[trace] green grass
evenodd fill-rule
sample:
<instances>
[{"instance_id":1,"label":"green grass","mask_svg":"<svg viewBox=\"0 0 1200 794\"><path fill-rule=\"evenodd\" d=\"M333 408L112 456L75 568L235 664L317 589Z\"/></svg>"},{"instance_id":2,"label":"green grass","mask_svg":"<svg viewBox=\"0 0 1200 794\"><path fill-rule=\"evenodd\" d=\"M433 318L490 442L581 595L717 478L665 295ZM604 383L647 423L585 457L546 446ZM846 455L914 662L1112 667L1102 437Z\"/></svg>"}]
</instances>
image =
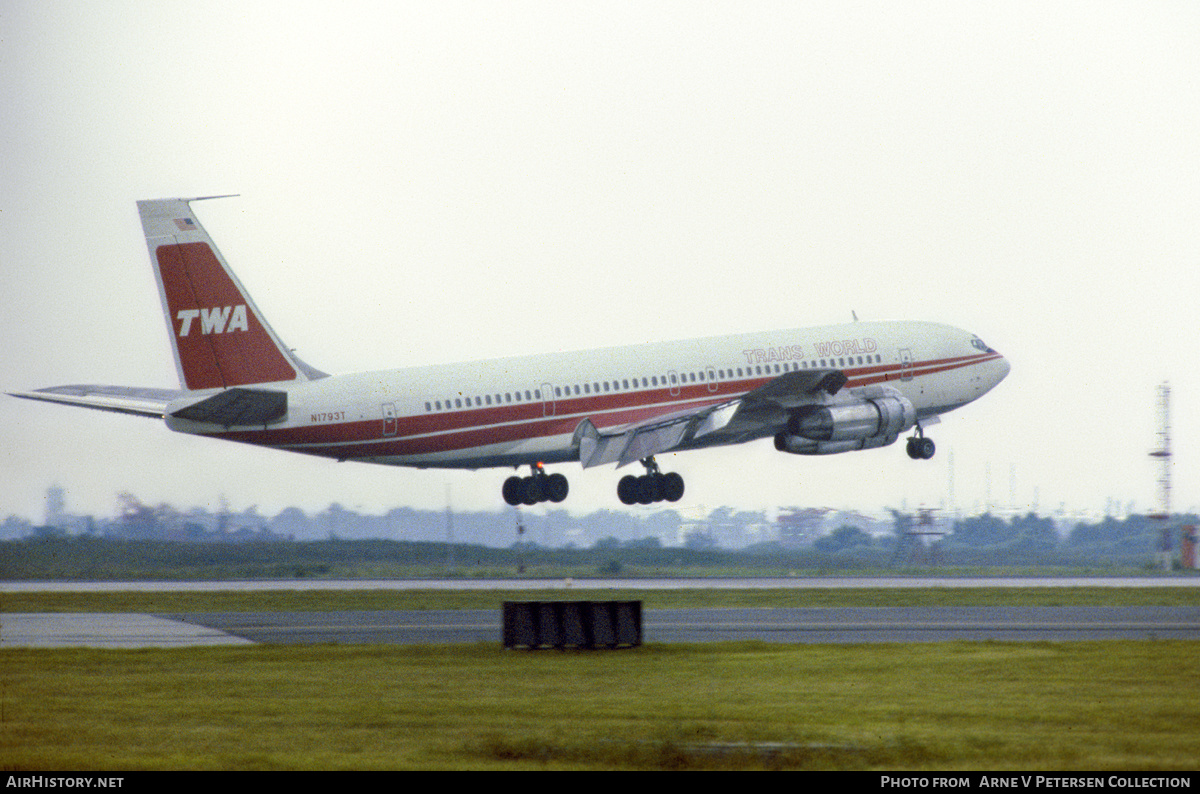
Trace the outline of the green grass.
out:
<instances>
[{"instance_id":1,"label":"green grass","mask_svg":"<svg viewBox=\"0 0 1200 794\"><path fill-rule=\"evenodd\" d=\"M934 770L1183 770L1195 768L1195 737L1200 734L1200 646L1195 642L965 643L789 646L763 643L656 645L616 652L504 651L494 646L269 646L156 650L14 649L0 651L0 764L5 770L270 769L682 769L735 768Z\"/></svg>"},{"instance_id":2,"label":"green grass","mask_svg":"<svg viewBox=\"0 0 1200 794\"><path fill-rule=\"evenodd\" d=\"M1200 606L1200 588L1161 587L1149 588L1077 587L979 588L856 588L834 589L810 588L683 590L604 590L573 587L549 590L420 590L208 592L0 593L0 612L121 612L166 613L224 611L328 611L345 610L498 609L504 601L565 600L641 600L645 608L734 607L965 606Z\"/></svg>"}]
</instances>

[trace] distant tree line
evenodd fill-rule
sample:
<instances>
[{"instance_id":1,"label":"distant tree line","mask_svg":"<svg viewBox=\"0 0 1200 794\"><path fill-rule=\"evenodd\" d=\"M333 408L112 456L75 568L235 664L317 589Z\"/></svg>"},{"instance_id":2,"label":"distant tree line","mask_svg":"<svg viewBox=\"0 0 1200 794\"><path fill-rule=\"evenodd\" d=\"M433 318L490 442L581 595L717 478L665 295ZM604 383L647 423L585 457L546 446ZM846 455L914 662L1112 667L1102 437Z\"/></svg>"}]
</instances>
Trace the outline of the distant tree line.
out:
<instances>
[{"instance_id":1,"label":"distant tree line","mask_svg":"<svg viewBox=\"0 0 1200 794\"><path fill-rule=\"evenodd\" d=\"M675 549L699 552L739 550L753 557L808 553L822 565L845 564L891 566L910 564L1018 565L1139 564L1166 549L1179 549L1178 525L1200 523L1196 516L1183 515L1167 523L1136 514L1064 526L1032 512L1007 518L990 513L949 521L922 523L909 514L893 510L891 522L851 513L828 514L804 532L784 531L763 512L720 507L703 517L689 518L672 509L641 513L605 509L577 517L564 509L535 513L511 509L498 512L453 512L396 508L379 515L361 513L336 503L312 515L292 506L268 518L253 507L241 511L174 508L170 505L146 506L129 494L120 494L118 515L111 519L71 516L56 510L55 523L37 526L13 516L0 523L0 539L88 537L113 541L161 541L197 543L265 543L387 539L401 542L517 549L598 549L619 560L634 553L657 564ZM1172 528L1164 545L1163 526Z\"/></svg>"},{"instance_id":2,"label":"distant tree line","mask_svg":"<svg viewBox=\"0 0 1200 794\"><path fill-rule=\"evenodd\" d=\"M1051 519L1031 513L1006 519L989 513L954 521L949 531L923 531L901 514L896 517L896 532L873 536L854 526L843 526L813 541L812 549L833 555L882 559L890 551L892 564L910 559L926 563L969 565L1058 565L1103 564L1140 565L1164 551L1179 551L1182 526L1200 524L1196 515L1176 516L1166 522L1135 514L1122 519L1107 517L1095 523L1078 522L1063 535Z\"/></svg>"}]
</instances>

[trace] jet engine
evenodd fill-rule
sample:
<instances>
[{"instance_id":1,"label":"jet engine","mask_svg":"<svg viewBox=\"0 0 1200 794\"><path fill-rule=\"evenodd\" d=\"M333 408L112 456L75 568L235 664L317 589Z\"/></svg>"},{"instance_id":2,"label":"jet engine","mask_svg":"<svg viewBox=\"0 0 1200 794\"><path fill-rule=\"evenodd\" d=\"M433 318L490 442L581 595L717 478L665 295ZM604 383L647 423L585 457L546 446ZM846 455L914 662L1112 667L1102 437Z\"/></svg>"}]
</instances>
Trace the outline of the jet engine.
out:
<instances>
[{"instance_id":1,"label":"jet engine","mask_svg":"<svg viewBox=\"0 0 1200 794\"><path fill-rule=\"evenodd\" d=\"M804 406L790 414L786 432L778 434L775 438L775 446L780 451L796 454L816 455L866 449L891 445L899 435L916 424L916 412L912 403L897 391L885 387L855 396L854 400L829 404Z\"/></svg>"}]
</instances>

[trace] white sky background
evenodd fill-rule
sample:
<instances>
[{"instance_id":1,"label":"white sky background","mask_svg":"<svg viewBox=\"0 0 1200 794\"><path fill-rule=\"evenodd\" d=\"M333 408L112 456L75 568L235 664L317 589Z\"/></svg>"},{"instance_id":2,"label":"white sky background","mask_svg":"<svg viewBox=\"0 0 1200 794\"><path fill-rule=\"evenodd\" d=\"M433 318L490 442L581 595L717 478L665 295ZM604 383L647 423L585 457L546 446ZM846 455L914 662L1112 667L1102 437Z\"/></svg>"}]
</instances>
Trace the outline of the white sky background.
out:
<instances>
[{"instance_id":1,"label":"white sky background","mask_svg":"<svg viewBox=\"0 0 1200 794\"><path fill-rule=\"evenodd\" d=\"M0 390L69 384L178 385L134 200L238 192L240 198L196 204L195 210L275 328L308 362L333 373L847 321L851 319L933 319L972 330L1011 359L1013 373L996 390L931 430L940 452L932 462L910 462L902 445L827 458L777 454L769 440L733 449L659 456L664 469L684 473L689 489L680 507L807 505L858 508L941 506L1009 506L1103 510L1109 499L1146 511L1156 503L1156 387L1172 383L1175 507L1200 506L1200 320L1200 5L1192 2L375 3L177 2L38 3L0 0L0 341ZM267 516L291 504L316 512L333 502L375 513L400 505L442 509L449 486L456 509L499 509L504 470L429 472L326 461L181 436L150 420L0 397L0 513L42 519L46 486L63 484L69 511L110 517L124 489L151 504L256 506ZM573 513L616 507L616 471L568 466Z\"/></svg>"}]
</instances>

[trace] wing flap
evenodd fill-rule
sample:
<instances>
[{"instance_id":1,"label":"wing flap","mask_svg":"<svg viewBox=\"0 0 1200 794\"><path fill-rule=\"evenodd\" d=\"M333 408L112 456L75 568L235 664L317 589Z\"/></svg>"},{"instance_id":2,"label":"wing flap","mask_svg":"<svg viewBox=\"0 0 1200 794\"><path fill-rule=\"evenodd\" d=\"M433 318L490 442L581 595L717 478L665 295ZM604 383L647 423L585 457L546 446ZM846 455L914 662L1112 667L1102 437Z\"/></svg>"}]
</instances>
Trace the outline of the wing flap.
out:
<instances>
[{"instance_id":1,"label":"wing flap","mask_svg":"<svg viewBox=\"0 0 1200 794\"><path fill-rule=\"evenodd\" d=\"M627 433L611 433L605 436L597 430L589 418L582 421L578 433L581 465L586 468L617 462L628 443Z\"/></svg>"},{"instance_id":2,"label":"wing flap","mask_svg":"<svg viewBox=\"0 0 1200 794\"><path fill-rule=\"evenodd\" d=\"M581 465L586 468L617 462L619 468L635 461L644 459L677 447L688 438L706 434L727 424L738 402L658 416L633 426L600 432L590 420L584 420L577 431Z\"/></svg>"},{"instance_id":3,"label":"wing flap","mask_svg":"<svg viewBox=\"0 0 1200 794\"><path fill-rule=\"evenodd\" d=\"M733 423L758 426L774 423L786 418L785 409L812 403L822 391L832 396L846 384L847 378L839 369L803 370L785 373L739 398L715 405L657 416L635 425L598 430L591 420L583 420L576 432L581 465L586 468L617 462L618 467L668 451L688 442L728 428Z\"/></svg>"},{"instance_id":4,"label":"wing flap","mask_svg":"<svg viewBox=\"0 0 1200 794\"><path fill-rule=\"evenodd\" d=\"M618 468L636 461L645 459L678 446L683 440L689 428L690 420L684 419L669 424L640 429L633 432L620 457Z\"/></svg>"},{"instance_id":5,"label":"wing flap","mask_svg":"<svg viewBox=\"0 0 1200 794\"><path fill-rule=\"evenodd\" d=\"M582 467L587 468L617 462L619 468L635 461L647 458L678 446L684 439L693 420L692 415L668 422L630 428L624 432L601 434L589 420L584 420L579 440L580 460Z\"/></svg>"},{"instance_id":6,"label":"wing flap","mask_svg":"<svg viewBox=\"0 0 1200 794\"><path fill-rule=\"evenodd\" d=\"M69 385L41 389L30 392L9 393L14 397L162 419L168 404L185 393L179 390L98 385Z\"/></svg>"}]
</instances>

